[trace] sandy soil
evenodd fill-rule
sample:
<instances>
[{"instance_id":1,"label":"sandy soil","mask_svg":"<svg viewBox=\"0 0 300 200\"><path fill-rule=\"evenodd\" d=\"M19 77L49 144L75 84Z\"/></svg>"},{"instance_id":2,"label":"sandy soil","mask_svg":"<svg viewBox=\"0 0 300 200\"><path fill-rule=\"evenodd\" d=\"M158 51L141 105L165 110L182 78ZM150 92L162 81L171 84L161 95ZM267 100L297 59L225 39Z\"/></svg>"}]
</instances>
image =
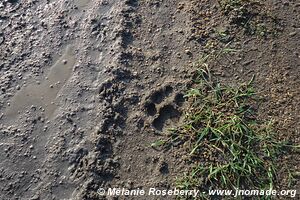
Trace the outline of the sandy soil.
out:
<instances>
[{"instance_id":1,"label":"sandy soil","mask_svg":"<svg viewBox=\"0 0 300 200\"><path fill-rule=\"evenodd\" d=\"M0 4L0 184L0 199L101 199L97 193L98 187L150 188L148 187L171 188L174 184L174 180L189 168L182 149L163 151L151 148L151 143L163 136L167 129L180 124L185 108L183 94L194 69L190 66L200 55L208 50L207 43L214 39L213 28L237 30L219 9L216 1L190 0L43 0L2 0ZM238 49L238 53L223 56L213 65L213 70L220 75L220 79L231 84L248 80L255 74L257 78L256 86L266 97L261 106L261 118L275 120L282 139L289 139L294 143L299 143L300 120L299 101L300 76L299 59L300 5L298 1L265 1L270 11L280 18L279 36L264 38L246 35L242 32L237 32L232 40L231 48ZM287 167L299 172L299 155L291 154L281 158L283 164ZM283 168L281 185L286 186ZM294 187L299 187L299 179L294 182ZM207 19L203 17L203 12L207 15Z\"/></svg>"}]
</instances>

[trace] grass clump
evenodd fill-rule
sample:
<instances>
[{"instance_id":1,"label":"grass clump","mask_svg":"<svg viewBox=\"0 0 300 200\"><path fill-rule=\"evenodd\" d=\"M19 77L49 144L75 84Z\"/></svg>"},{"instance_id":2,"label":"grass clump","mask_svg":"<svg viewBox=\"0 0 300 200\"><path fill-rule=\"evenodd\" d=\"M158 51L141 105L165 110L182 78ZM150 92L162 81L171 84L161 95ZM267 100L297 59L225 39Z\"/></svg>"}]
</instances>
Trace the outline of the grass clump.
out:
<instances>
[{"instance_id":1,"label":"grass clump","mask_svg":"<svg viewBox=\"0 0 300 200\"><path fill-rule=\"evenodd\" d=\"M248 0L218 0L221 9L224 13L225 15L229 15L231 19L231 23L233 23L241 26L245 26L251 19L260 14L262 7L262 5L258 2L260 1Z\"/></svg>"},{"instance_id":2,"label":"grass clump","mask_svg":"<svg viewBox=\"0 0 300 200\"><path fill-rule=\"evenodd\" d=\"M275 36L280 31L281 27L280 20L275 17L271 15L267 8L262 1L252 0L219 0L219 5L222 11L229 19L230 23L239 27L243 28L245 34L252 35L258 35L264 37L271 35Z\"/></svg>"},{"instance_id":3,"label":"grass clump","mask_svg":"<svg viewBox=\"0 0 300 200\"><path fill-rule=\"evenodd\" d=\"M258 108L259 98L255 92L252 85L254 78L249 82L236 87L232 87L222 84L214 79L206 65L198 70L195 80L193 88L186 93L190 107L185 119L185 124L181 127L173 131L170 139L162 144L178 143L181 140L188 144L190 159L195 165L193 171L178 180L177 184L179 188L188 189L196 188L205 191L211 189L272 189L276 180L276 161L281 152L288 146L286 142L281 142L276 140L276 134L273 130L272 123L260 121L257 117L256 113Z\"/></svg>"}]
</instances>

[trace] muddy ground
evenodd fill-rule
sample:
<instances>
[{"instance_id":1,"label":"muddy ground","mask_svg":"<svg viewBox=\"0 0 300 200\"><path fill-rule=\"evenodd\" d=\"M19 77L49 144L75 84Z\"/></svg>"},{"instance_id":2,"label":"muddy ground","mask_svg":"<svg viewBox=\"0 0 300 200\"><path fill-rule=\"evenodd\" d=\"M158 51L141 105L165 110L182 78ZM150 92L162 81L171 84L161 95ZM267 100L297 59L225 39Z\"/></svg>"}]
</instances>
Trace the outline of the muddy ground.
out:
<instances>
[{"instance_id":1,"label":"muddy ground","mask_svg":"<svg viewBox=\"0 0 300 200\"><path fill-rule=\"evenodd\" d=\"M221 56L212 68L224 82L231 84L250 80L252 76L256 75L255 87L266 97L260 108L261 118L274 120L281 139L288 139L299 145L300 118L299 68L300 1L288 0L265 1L269 12L276 16L280 22L271 30L276 29L276 36L267 35L263 37L256 35L248 35L230 23L232 19L221 11L217 1L193 0L42 0L2 0L0 4L0 191L0 199L107 199L96 194L98 188L118 187L135 188L173 188L175 179L189 169L190 165L185 158L186 152L180 148L163 151L152 148L150 143L163 137L168 128L176 127L182 120L185 106L183 95L194 71L192 64L204 53L211 50L208 46L209 41L215 41L214 29L234 31L230 48L239 50L233 54ZM295 172L300 172L299 157L295 152L280 158L283 167L279 175L279 184L283 189L287 188L286 169L291 169ZM296 178L290 187L299 189L299 178ZM159 199L160 197L142 197L138 199Z\"/></svg>"}]
</instances>

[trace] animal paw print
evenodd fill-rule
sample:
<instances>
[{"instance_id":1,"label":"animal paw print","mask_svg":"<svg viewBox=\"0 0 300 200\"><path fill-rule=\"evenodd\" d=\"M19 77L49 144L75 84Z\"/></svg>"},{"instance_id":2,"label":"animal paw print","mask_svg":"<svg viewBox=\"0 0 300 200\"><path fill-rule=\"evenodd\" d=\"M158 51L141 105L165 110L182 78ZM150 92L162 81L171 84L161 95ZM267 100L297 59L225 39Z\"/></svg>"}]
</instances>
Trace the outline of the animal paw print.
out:
<instances>
[{"instance_id":1,"label":"animal paw print","mask_svg":"<svg viewBox=\"0 0 300 200\"><path fill-rule=\"evenodd\" d=\"M163 131L166 127L169 127L179 121L181 114L180 108L182 105L184 101L183 95L180 93L174 94L173 89L173 87L169 85L166 86L161 88L155 91L146 99L146 103L144 104L144 108L146 113L149 117L152 125L155 129L159 131Z\"/></svg>"}]
</instances>

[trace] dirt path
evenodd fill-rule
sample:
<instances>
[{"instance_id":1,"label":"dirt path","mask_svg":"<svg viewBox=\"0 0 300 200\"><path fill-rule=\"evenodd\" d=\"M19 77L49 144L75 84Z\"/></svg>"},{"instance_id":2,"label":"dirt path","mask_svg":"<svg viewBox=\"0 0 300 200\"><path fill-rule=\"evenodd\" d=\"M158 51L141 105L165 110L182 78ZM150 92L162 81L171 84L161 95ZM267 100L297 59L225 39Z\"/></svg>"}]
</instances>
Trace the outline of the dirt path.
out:
<instances>
[{"instance_id":1,"label":"dirt path","mask_svg":"<svg viewBox=\"0 0 300 200\"><path fill-rule=\"evenodd\" d=\"M121 22L122 18L121 13L124 2L110 1L96 1L92 4L87 1L54 1L50 2L24 1L6 1L1 4L1 99L1 159L1 199L11 198L16 199L53 199L75 198L82 179L87 180L91 175L88 170L83 170L87 163L83 163L83 157L91 157L91 162L95 161L98 143L97 128L100 122L107 118L112 105L99 100L99 91L102 84L111 84L112 71L116 74L122 74L118 65L121 48L123 28ZM105 158L102 162L109 163L109 158Z\"/></svg>"},{"instance_id":2,"label":"dirt path","mask_svg":"<svg viewBox=\"0 0 300 200\"><path fill-rule=\"evenodd\" d=\"M0 199L107 199L97 194L98 188L118 187L133 188L173 188L174 180L189 168L189 164L184 158L184 152L179 148L168 152L157 150L151 147L151 143L161 138L168 129L180 124L185 108L183 94L192 72L191 64L208 49L206 43L210 37L208 29L201 32L197 28L206 23L207 27L217 27L228 22L217 9L217 2L178 0L71 0L67 1L61 0L6 0L0 2L0 156ZM259 40L255 37L249 38L240 33L236 36L232 48L238 49L240 53L221 58L214 70L220 74L220 79L233 84L239 80L247 80L256 73L258 79L257 86L267 94L260 117L276 119L284 138L291 138L295 143L299 143L299 15L299 3L291 1L285 5L279 2L270 3L271 7L282 20L285 28L281 36L271 40ZM295 171L299 170L299 161L294 159L296 155L291 155L282 162L294 163ZM209 15L211 21L200 21L198 12L204 12ZM205 37L205 41L199 40L198 36Z\"/></svg>"}]
</instances>

